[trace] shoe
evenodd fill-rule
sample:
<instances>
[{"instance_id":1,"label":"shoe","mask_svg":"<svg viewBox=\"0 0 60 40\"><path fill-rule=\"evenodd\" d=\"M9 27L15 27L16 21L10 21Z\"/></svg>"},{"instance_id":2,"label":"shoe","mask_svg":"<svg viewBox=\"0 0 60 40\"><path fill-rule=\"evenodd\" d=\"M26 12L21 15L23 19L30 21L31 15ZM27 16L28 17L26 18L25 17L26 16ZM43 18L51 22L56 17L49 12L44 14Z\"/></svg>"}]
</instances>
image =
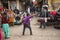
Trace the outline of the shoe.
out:
<instances>
[{"instance_id":1,"label":"shoe","mask_svg":"<svg viewBox=\"0 0 60 40\"><path fill-rule=\"evenodd\" d=\"M24 36L24 34L21 35Z\"/></svg>"},{"instance_id":2,"label":"shoe","mask_svg":"<svg viewBox=\"0 0 60 40\"><path fill-rule=\"evenodd\" d=\"M30 35L32 35L31 33Z\"/></svg>"},{"instance_id":3,"label":"shoe","mask_svg":"<svg viewBox=\"0 0 60 40\"><path fill-rule=\"evenodd\" d=\"M5 37L5 39L9 39L11 37Z\"/></svg>"}]
</instances>

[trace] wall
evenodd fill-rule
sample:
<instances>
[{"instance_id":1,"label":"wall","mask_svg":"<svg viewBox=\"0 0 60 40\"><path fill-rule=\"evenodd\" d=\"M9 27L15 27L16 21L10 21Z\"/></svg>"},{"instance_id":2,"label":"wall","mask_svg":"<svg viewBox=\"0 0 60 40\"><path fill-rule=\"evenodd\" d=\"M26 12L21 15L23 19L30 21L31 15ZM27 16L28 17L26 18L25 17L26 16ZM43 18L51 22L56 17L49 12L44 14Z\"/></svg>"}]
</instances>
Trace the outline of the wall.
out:
<instances>
[{"instance_id":1,"label":"wall","mask_svg":"<svg viewBox=\"0 0 60 40\"><path fill-rule=\"evenodd\" d=\"M51 0L48 0L48 4L49 6L48 10L50 11L54 10L52 8Z\"/></svg>"},{"instance_id":2,"label":"wall","mask_svg":"<svg viewBox=\"0 0 60 40\"><path fill-rule=\"evenodd\" d=\"M60 0L53 0L53 5L55 10L57 10L60 6Z\"/></svg>"},{"instance_id":3,"label":"wall","mask_svg":"<svg viewBox=\"0 0 60 40\"><path fill-rule=\"evenodd\" d=\"M56 10L59 8L60 8L60 0L48 0L49 9L48 7L48 9L49 11Z\"/></svg>"}]
</instances>

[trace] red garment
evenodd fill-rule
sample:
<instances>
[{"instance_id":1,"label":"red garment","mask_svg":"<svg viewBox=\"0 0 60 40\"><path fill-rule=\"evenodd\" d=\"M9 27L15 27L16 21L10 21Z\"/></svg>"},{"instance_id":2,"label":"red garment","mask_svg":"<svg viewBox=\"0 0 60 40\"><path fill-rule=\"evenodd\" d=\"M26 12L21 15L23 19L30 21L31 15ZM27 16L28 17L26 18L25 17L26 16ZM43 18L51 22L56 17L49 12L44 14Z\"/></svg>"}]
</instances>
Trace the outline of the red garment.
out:
<instances>
[{"instance_id":1,"label":"red garment","mask_svg":"<svg viewBox=\"0 0 60 40\"><path fill-rule=\"evenodd\" d=\"M4 24L8 23L8 19L5 17L3 18L2 19L2 24Z\"/></svg>"},{"instance_id":2,"label":"red garment","mask_svg":"<svg viewBox=\"0 0 60 40\"><path fill-rule=\"evenodd\" d=\"M53 12L50 12L51 15L56 16L56 11L51 11Z\"/></svg>"},{"instance_id":3,"label":"red garment","mask_svg":"<svg viewBox=\"0 0 60 40\"><path fill-rule=\"evenodd\" d=\"M0 28L0 40L2 40L2 30Z\"/></svg>"}]
</instances>

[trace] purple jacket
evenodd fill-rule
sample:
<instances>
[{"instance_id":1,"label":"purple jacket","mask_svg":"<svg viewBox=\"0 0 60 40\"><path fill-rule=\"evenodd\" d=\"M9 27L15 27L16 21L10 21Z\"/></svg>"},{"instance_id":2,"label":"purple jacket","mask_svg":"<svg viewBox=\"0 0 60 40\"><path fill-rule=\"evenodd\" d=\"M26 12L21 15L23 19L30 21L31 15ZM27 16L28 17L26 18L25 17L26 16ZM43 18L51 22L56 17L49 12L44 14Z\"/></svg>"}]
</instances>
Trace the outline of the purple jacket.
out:
<instances>
[{"instance_id":1,"label":"purple jacket","mask_svg":"<svg viewBox=\"0 0 60 40\"><path fill-rule=\"evenodd\" d=\"M30 24L30 18L32 18L32 16L25 16L23 19L23 24Z\"/></svg>"}]
</instances>

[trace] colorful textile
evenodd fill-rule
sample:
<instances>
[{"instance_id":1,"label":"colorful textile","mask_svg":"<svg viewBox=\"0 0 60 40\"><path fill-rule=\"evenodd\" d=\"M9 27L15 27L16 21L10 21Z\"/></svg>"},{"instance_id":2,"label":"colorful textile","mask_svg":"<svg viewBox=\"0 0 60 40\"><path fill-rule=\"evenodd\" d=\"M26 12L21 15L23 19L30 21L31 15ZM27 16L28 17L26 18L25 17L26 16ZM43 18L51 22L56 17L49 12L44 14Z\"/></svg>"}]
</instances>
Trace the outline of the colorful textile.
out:
<instances>
[{"instance_id":1,"label":"colorful textile","mask_svg":"<svg viewBox=\"0 0 60 40\"><path fill-rule=\"evenodd\" d=\"M0 28L0 40L2 40L2 30Z\"/></svg>"},{"instance_id":2,"label":"colorful textile","mask_svg":"<svg viewBox=\"0 0 60 40\"><path fill-rule=\"evenodd\" d=\"M10 25L6 24L1 25L3 26L3 32L5 33L5 37L9 37L9 26Z\"/></svg>"},{"instance_id":3,"label":"colorful textile","mask_svg":"<svg viewBox=\"0 0 60 40\"><path fill-rule=\"evenodd\" d=\"M50 12L51 15L56 16L56 11L51 11L53 12Z\"/></svg>"},{"instance_id":4,"label":"colorful textile","mask_svg":"<svg viewBox=\"0 0 60 40\"><path fill-rule=\"evenodd\" d=\"M9 18L9 22L14 22L14 19L13 18Z\"/></svg>"},{"instance_id":5,"label":"colorful textile","mask_svg":"<svg viewBox=\"0 0 60 40\"><path fill-rule=\"evenodd\" d=\"M14 15L13 17L13 13L14 12L10 11L8 13L9 18L9 22L14 22L14 17L13 19Z\"/></svg>"}]
</instances>

